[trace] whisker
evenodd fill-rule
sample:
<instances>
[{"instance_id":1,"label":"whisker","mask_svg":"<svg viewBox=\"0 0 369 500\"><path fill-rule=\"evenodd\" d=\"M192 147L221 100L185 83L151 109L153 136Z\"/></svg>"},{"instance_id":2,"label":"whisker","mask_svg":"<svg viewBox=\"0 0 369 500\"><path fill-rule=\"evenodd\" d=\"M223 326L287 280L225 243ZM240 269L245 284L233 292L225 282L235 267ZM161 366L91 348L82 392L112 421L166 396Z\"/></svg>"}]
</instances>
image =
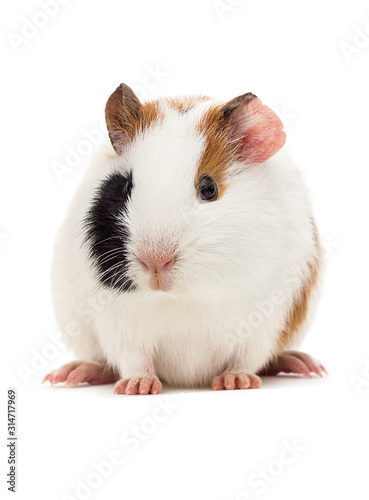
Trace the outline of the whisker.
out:
<instances>
[{"instance_id":1,"label":"whisker","mask_svg":"<svg viewBox=\"0 0 369 500\"><path fill-rule=\"evenodd\" d=\"M106 276L106 275L110 273L115 269L120 268L122 267L122 263L120 262L110 267L105 271L102 273L100 273L100 278L102 278ZM107 281L110 278L106 278ZM103 282L105 282L104 279Z\"/></svg>"}]
</instances>

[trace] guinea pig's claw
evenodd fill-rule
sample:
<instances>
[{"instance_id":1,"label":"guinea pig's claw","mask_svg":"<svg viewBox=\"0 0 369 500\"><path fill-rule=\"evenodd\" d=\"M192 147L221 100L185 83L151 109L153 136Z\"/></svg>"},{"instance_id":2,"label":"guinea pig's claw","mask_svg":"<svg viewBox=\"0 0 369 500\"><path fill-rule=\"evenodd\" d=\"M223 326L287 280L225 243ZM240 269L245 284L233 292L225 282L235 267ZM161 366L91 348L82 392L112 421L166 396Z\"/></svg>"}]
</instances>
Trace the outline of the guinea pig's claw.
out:
<instances>
[{"instance_id":1,"label":"guinea pig's claw","mask_svg":"<svg viewBox=\"0 0 369 500\"><path fill-rule=\"evenodd\" d=\"M149 376L130 378L132 379L123 379L117 382L114 389L114 394L139 395L158 394L162 387L160 380L154 375L147 375Z\"/></svg>"},{"instance_id":2,"label":"guinea pig's claw","mask_svg":"<svg viewBox=\"0 0 369 500\"><path fill-rule=\"evenodd\" d=\"M227 390L244 389L248 389L259 388L262 383L261 379L257 375L249 373L239 372L240 371L227 370L220 375L214 378L212 385L214 390Z\"/></svg>"}]
</instances>

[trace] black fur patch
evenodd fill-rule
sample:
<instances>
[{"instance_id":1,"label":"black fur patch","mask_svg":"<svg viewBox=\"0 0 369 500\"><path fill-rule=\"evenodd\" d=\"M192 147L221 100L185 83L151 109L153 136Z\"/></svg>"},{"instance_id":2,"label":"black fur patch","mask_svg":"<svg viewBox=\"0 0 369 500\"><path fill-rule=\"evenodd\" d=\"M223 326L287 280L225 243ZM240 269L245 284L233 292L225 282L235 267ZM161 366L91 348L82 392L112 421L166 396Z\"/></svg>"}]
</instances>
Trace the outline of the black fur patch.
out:
<instances>
[{"instance_id":1,"label":"black fur patch","mask_svg":"<svg viewBox=\"0 0 369 500\"><path fill-rule=\"evenodd\" d=\"M100 283L106 287L121 291L134 291L136 287L127 274L128 265L127 258L127 250L128 232L122 222L118 222L118 217L124 214L133 188L132 172L125 176L116 172L103 181L98 189L92 204L84 221L86 236L85 242L90 246L90 258L98 270Z\"/></svg>"}]
</instances>

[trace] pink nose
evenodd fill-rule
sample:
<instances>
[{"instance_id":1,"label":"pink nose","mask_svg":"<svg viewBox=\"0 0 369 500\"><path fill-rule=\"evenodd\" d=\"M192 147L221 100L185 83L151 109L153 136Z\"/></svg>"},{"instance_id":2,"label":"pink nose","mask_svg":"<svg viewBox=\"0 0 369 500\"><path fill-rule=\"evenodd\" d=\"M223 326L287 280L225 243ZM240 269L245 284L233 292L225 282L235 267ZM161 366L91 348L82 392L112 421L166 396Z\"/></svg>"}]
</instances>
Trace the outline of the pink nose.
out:
<instances>
[{"instance_id":1,"label":"pink nose","mask_svg":"<svg viewBox=\"0 0 369 500\"><path fill-rule=\"evenodd\" d=\"M140 262L145 269L153 273L166 272L170 271L174 264L175 260L175 256L172 254L159 256L150 254L151 255L142 255L138 258Z\"/></svg>"}]
</instances>

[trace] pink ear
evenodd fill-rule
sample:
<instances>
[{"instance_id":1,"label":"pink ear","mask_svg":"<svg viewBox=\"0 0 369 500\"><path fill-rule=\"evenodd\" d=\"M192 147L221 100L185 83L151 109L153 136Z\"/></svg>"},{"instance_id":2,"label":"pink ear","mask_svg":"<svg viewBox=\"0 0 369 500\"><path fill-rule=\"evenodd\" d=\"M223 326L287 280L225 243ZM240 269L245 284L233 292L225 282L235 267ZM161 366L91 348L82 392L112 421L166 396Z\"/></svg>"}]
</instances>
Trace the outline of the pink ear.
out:
<instances>
[{"instance_id":1,"label":"pink ear","mask_svg":"<svg viewBox=\"0 0 369 500\"><path fill-rule=\"evenodd\" d=\"M265 161L274 155L285 145L286 135L284 131L282 122L274 112L260 101L257 97L250 93L230 101L240 103L231 114L234 136L241 139L241 156L242 160L248 163L260 163Z\"/></svg>"}]
</instances>

